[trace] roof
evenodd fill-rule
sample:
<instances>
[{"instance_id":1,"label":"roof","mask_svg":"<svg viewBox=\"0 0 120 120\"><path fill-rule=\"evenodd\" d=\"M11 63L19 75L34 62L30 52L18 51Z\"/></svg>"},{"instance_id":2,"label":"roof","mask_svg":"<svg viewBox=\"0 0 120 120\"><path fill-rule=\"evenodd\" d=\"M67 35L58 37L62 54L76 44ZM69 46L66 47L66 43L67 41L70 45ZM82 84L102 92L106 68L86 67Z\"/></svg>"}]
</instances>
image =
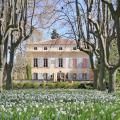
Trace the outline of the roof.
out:
<instances>
[{"instance_id":1,"label":"roof","mask_svg":"<svg viewBox=\"0 0 120 120\"><path fill-rule=\"evenodd\" d=\"M45 40L47 41L43 40L45 41L41 40L43 41L38 41L30 43L31 44L45 45L76 45L76 41L75 40L65 39L53 39L51 40Z\"/></svg>"}]
</instances>

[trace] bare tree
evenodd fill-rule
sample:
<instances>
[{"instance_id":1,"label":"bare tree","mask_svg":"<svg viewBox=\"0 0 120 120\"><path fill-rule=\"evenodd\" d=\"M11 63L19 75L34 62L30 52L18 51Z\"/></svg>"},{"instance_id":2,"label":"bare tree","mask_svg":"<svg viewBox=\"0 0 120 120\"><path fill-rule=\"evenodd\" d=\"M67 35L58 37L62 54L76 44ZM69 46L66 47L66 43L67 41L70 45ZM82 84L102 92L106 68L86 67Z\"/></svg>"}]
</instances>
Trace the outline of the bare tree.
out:
<instances>
[{"instance_id":1,"label":"bare tree","mask_svg":"<svg viewBox=\"0 0 120 120\"><path fill-rule=\"evenodd\" d=\"M2 18L3 22L1 22L1 27L0 25L2 32L1 30L2 40L2 45L3 45L1 49L1 61L3 61L2 64L2 69L3 67L6 74L4 74L4 80L6 77L6 89L11 89L12 87L12 81L11 76L13 65L15 52L18 46L22 41L27 40L31 34L33 30L32 24L34 11L35 7L35 0L34 0L32 10L31 16L29 19L28 16L29 13L28 8L29 2L26 0L10 0L12 1L6 0L2 0L2 7L3 7L2 11L1 15L2 13L1 20ZM4 72L2 71L1 72L2 75ZM6 59L4 62L4 58L6 58ZM1 81L3 78L2 76ZM30 25L27 24L30 23Z\"/></svg>"},{"instance_id":2,"label":"bare tree","mask_svg":"<svg viewBox=\"0 0 120 120\"><path fill-rule=\"evenodd\" d=\"M90 19L91 22L94 26L97 33L97 35L95 35L99 40L101 46L101 50L100 51L103 55L103 61L105 65L108 70L109 74L109 88L108 92L113 92L115 91L115 87L116 73L117 70L120 65L120 30L119 32L120 24L119 22L120 16L118 13L120 13L120 1L118 0L117 0L116 9L117 7L116 11L113 6L113 3L112 2L108 2L103 0L100 0L109 8L111 16L112 16L112 25L111 23L109 27L108 20L108 18L107 17L103 17L105 18L104 24L104 28L102 28L98 22L99 21L97 21ZM116 45L118 52L119 57L116 64L115 62L114 64L110 62L110 57L109 57L111 53L110 49L111 41L114 40L117 42L117 47ZM103 14L105 15L104 12Z\"/></svg>"}]
</instances>

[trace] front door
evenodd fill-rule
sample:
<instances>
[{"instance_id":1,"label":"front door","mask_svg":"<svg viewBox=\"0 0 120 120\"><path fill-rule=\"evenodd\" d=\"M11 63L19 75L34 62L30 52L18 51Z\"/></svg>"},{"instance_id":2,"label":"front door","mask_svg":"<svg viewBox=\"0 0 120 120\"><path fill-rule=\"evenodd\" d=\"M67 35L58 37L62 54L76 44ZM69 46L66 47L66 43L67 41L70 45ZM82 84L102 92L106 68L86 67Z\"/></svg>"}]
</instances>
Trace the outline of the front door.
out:
<instances>
[{"instance_id":1,"label":"front door","mask_svg":"<svg viewBox=\"0 0 120 120\"><path fill-rule=\"evenodd\" d=\"M64 73L62 73L61 71L57 73L57 80L58 82L63 81L64 81Z\"/></svg>"}]
</instances>

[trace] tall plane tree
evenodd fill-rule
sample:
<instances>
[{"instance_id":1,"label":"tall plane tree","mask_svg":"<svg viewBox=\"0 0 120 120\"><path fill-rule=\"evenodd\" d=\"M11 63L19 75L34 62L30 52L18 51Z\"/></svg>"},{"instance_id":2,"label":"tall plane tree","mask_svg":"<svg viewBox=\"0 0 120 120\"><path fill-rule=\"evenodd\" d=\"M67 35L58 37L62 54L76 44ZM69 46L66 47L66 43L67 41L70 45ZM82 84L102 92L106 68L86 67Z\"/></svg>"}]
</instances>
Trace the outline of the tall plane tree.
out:
<instances>
[{"instance_id":1,"label":"tall plane tree","mask_svg":"<svg viewBox=\"0 0 120 120\"><path fill-rule=\"evenodd\" d=\"M12 80L11 75L14 61L14 57L16 50L20 43L28 38L31 34L33 30L32 24L34 11L35 7L35 0L34 1L32 5L32 11L30 15L29 10L29 8L28 8L30 4L28 0L2 0L2 14L1 18L3 21L1 23L1 30L5 30L0 32L2 37L1 36L2 45L3 45L1 49L1 61L3 61L2 64L2 68L4 68L4 70L0 72L2 73L0 74L4 74L2 78L0 79L6 79L6 89L11 89L12 87ZM4 58L6 58L5 62L4 59ZM28 15L30 16L28 19Z\"/></svg>"},{"instance_id":2,"label":"tall plane tree","mask_svg":"<svg viewBox=\"0 0 120 120\"><path fill-rule=\"evenodd\" d=\"M108 71L109 75L109 87L108 92L113 92L115 91L115 87L116 73L117 70L120 65L120 28L119 30L120 26L120 20L119 22L120 16L120 1L118 0L115 2L117 2L116 6L116 10L114 9L113 4L114 1L111 2L105 1L106 0L101 0L103 4L104 3L109 9L110 13L112 17L112 24L109 25L110 21L109 22L107 17L105 17L104 27L103 29L99 23L97 23L99 22L91 19L90 20L93 25L94 25L96 33L98 34L94 35L97 37L99 41L101 46L101 50L100 51L103 55L103 61ZM113 41L113 40L117 42L116 46L117 48L119 57L118 58L117 63L111 63L110 58L111 57L109 57L111 53L110 54L111 50L110 49L111 41Z\"/></svg>"}]
</instances>

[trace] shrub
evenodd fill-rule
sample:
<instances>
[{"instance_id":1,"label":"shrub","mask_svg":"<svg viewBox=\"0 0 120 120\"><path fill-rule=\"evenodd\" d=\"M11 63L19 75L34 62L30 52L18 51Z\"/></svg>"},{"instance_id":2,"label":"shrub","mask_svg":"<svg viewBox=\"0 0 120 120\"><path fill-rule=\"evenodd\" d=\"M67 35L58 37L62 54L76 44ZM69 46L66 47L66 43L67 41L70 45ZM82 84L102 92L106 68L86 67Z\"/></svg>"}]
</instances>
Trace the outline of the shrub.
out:
<instances>
[{"instance_id":1,"label":"shrub","mask_svg":"<svg viewBox=\"0 0 120 120\"><path fill-rule=\"evenodd\" d=\"M91 83L87 83L87 84L74 81L75 82L43 82L41 83L37 82L39 83L35 82L13 82L13 89L21 89L25 88L23 89L36 88L34 89L41 88L47 88L52 89L57 88L61 88L68 89L66 88L73 89L82 89L80 88L85 89L92 89L93 88L93 84Z\"/></svg>"},{"instance_id":2,"label":"shrub","mask_svg":"<svg viewBox=\"0 0 120 120\"><path fill-rule=\"evenodd\" d=\"M23 88L24 84L23 82L18 82L20 83L14 82L13 83L13 89L19 89Z\"/></svg>"},{"instance_id":3,"label":"shrub","mask_svg":"<svg viewBox=\"0 0 120 120\"><path fill-rule=\"evenodd\" d=\"M42 82L40 85L40 87L45 88L46 88L46 82Z\"/></svg>"},{"instance_id":4,"label":"shrub","mask_svg":"<svg viewBox=\"0 0 120 120\"><path fill-rule=\"evenodd\" d=\"M57 83L51 82L49 82L46 84L47 88L54 89L52 88L57 88L56 85L57 87Z\"/></svg>"},{"instance_id":5,"label":"shrub","mask_svg":"<svg viewBox=\"0 0 120 120\"><path fill-rule=\"evenodd\" d=\"M39 89L40 85L39 83L33 83L33 86L32 87L37 89L38 87Z\"/></svg>"}]
</instances>

